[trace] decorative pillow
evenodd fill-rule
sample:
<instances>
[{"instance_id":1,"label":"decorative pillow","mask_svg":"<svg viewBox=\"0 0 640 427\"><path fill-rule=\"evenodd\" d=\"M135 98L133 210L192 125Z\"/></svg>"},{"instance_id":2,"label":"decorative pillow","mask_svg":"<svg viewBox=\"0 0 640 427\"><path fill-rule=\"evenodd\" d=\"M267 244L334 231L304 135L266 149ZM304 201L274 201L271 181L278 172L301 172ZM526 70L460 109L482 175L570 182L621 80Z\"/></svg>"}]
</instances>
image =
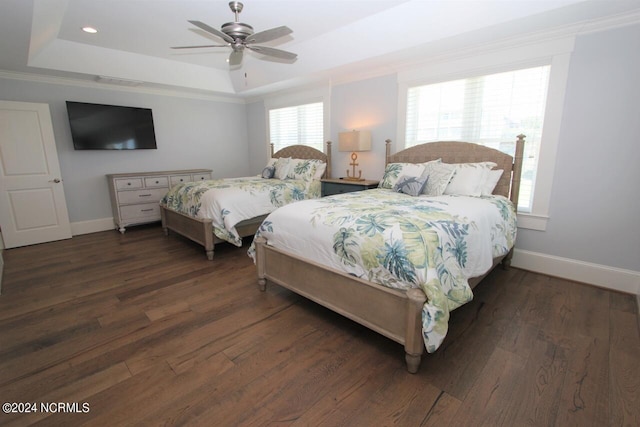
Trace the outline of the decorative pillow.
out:
<instances>
[{"instance_id":1,"label":"decorative pillow","mask_svg":"<svg viewBox=\"0 0 640 427\"><path fill-rule=\"evenodd\" d=\"M317 162L316 172L313 178L316 180L320 180L324 174L326 170L326 163L318 160Z\"/></svg>"},{"instance_id":2,"label":"decorative pillow","mask_svg":"<svg viewBox=\"0 0 640 427\"><path fill-rule=\"evenodd\" d=\"M291 158L280 158L276 161L275 166L275 178L280 179L286 179L289 169L289 165Z\"/></svg>"},{"instance_id":3,"label":"decorative pillow","mask_svg":"<svg viewBox=\"0 0 640 427\"><path fill-rule=\"evenodd\" d=\"M315 159L291 159L289 163L289 168L285 179L307 180L308 181L314 179L320 161Z\"/></svg>"},{"instance_id":4,"label":"decorative pillow","mask_svg":"<svg viewBox=\"0 0 640 427\"><path fill-rule=\"evenodd\" d=\"M393 191L406 194L413 196L419 196L422 192L428 180L428 176L422 175L424 176L417 177L402 175L397 181L394 185Z\"/></svg>"},{"instance_id":5,"label":"decorative pillow","mask_svg":"<svg viewBox=\"0 0 640 427\"><path fill-rule=\"evenodd\" d=\"M467 163L455 164L455 172L449 183L445 189L444 194L450 194L472 196L480 196L482 192L482 186L486 180L490 170L498 164L491 162L481 162L477 163Z\"/></svg>"},{"instance_id":6,"label":"decorative pillow","mask_svg":"<svg viewBox=\"0 0 640 427\"><path fill-rule=\"evenodd\" d=\"M265 179L270 179L274 177L275 173L275 166L266 166L263 170L261 176Z\"/></svg>"},{"instance_id":7,"label":"decorative pillow","mask_svg":"<svg viewBox=\"0 0 640 427\"><path fill-rule=\"evenodd\" d=\"M270 158L266 166L266 167L273 166L275 167L275 165L278 159L276 158Z\"/></svg>"},{"instance_id":8,"label":"decorative pillow","mask_svg":"<svg viewBox=\"0 0 640 427\"><path fill-rule=\"evenodd\" d=\"M481 187L481 196L487 196L492 195L493 192L496 186L504 171L501 169L496 170L490 170L487 175L485 180Z\"/></svg>"},{"instance_id":9,"label":"decorative pillow","mask_svg":"<svg viewBox=\"0 0 640 427\"><path fill-rule=\"evenodd\" d=\"M420 177L423 173L426 167L422 164L404 163L391 163L386 166L383 178L380 182L379 187L382 188L393 189L400 176L404 175L414 177Z\"/></svg>"},{"instance_id":10,"label":"decorative pillow","mask_svg":"<svg viewBox=\"0 0 640 427\"><path fill-rule=\"evenodd\" d=\"M433 161L426 164L424 176L428 176L428 180L422 193L431 196L439 196L443 194L456 169L455 165L444 163L437 161Z\"/></svg>"}]
</instances>

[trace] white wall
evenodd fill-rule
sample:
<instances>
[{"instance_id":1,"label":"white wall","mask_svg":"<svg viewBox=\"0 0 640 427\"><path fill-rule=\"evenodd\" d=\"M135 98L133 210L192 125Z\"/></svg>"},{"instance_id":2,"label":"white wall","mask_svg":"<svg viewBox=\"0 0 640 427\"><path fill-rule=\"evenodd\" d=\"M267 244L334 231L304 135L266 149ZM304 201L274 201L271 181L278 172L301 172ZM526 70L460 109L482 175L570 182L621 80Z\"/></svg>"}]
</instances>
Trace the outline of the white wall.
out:
<instances>
[{"instance_id":1,"label":"white wall","mask_svg":"<svg viewBox=\"0 0 640 427\"><path fill-rule=\"evenodd\" d=\"M213 169L213 177L244 176L261 170L251 171L247 164L248 146L246 108L243 102L235 101L225 102L114 90L4 78L0 78L0 100L46 103L50 106L55 137L70 219L72 223L101 220L112 217L106 174L124 172L202 168ZM72 145L65 100L152 108L158 150L117 151L75 151Z\"/></svg>"}]
</instances>

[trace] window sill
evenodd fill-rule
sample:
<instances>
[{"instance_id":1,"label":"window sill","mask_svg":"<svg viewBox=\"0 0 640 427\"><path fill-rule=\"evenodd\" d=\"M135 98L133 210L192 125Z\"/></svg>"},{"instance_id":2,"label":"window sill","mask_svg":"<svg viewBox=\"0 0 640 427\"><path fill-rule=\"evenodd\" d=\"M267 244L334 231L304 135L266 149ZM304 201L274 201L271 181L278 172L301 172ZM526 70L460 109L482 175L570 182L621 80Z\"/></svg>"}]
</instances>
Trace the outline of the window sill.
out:
<instances>
[{"instance_id":1,"label":"window sill","mask_svg":"<svg viewBox=\"0 0 640 427\"><path fill-rule=\"evenodd\" d=\"M546 231L547 221L549 220L549 216L537 215L529 213L517 213L517 224L518 228L529 229L539 231Z\"/></svg>"}]
</instances>

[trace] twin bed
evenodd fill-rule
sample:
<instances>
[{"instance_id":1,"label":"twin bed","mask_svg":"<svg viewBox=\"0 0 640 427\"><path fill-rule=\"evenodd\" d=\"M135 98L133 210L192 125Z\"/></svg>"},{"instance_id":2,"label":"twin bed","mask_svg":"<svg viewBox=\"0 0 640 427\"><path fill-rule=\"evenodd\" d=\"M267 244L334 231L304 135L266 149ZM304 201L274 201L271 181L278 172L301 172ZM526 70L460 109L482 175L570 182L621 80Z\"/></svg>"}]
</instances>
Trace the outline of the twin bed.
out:
<instances>
[{"instance_id":1,"label":"twin bed","mask_svg":"<svg viewBox=\"0 0 640 427\"><path fill-rule=\"evenodd\" d=\"M392 155L387 141L387 163L382 188L300 202L280 208L268 216L259 228L250 252L256 263L260 289L264 290L268 281L283 286L404 345L408 372L417 372L424 351L435 352L446 334L449 312L473 298L470 290L498 264L509 265L516 233L516 211L525 136L519 136L513 157L497 150L474 144L461 142L437 142L418 145ZM427 175L437 183L442 168L433 164L456 164L456 175L468 178L449 193L423 198L420 176ZM473 188L473 176L487 176L487 170L503 170L498 180L491 194L482 195L478 188ZM449 176L444 179L453 185L454 179ZM483 168L483 175L473 175ZM423 173L431 166L431 174Z\"/></svg>"},{"instance_id":2,"label":"twin bed","mask_svg":"<svg viewBox=\"0 0 640 427\"><path fill-rule=\"evenodd\" d=\"M204 246L207 258L212 261L214 254L214 244L228 242L241 247L243 237L253 236L266 215L283 205L296 201L311 198L319 198L321 192L319 178L331 176L331 143L327 142L326 154L311 147L300 145L289 146L274 153L272 144L270 165L276 168L278 159L294 159L299 170L292 168L283 177L279 175L266 179L261 176L225 179L220 180L186 183L173 187L160 203L162 225L164 232L168 235L170 230ZM307 170L300 167L310 166L309 162L303 163L303 159L313 162L312 166L324 164L324 173L318 167L318 175L310 179L299 179Z\"/></svg>"}]
</instances>

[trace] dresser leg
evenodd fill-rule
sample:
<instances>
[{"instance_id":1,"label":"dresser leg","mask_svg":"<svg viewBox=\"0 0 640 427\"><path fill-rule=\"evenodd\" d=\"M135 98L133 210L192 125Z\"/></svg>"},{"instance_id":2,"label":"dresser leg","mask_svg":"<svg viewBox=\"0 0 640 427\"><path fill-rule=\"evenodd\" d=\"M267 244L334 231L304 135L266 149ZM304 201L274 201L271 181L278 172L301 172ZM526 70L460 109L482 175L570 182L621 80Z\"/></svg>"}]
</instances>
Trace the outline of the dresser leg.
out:
<instances>
[{"instance_id":1,"label":"dresser leg","mask_svg":"<svg viewBox=\"0 0 640 427\"><path fill-rule=\"evenodd\" d=\"M121 234L125 234L125 227L120 227L119 230Z\"/></svg>"}]
</instances>

